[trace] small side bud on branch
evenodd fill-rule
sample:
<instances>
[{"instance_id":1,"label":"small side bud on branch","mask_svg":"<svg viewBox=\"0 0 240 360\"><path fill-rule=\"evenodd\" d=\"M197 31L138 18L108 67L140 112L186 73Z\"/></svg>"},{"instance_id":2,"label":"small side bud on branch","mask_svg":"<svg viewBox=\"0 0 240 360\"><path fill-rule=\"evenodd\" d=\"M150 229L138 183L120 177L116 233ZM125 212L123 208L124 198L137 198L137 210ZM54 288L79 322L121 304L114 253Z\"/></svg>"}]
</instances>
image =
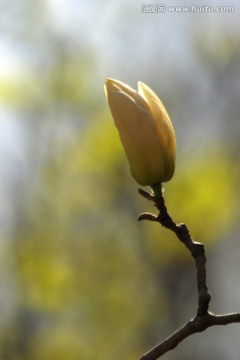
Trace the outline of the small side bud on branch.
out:
<instances>
[{"instance_id":1,"label":"small side bud on branch","mask_svg":"<svg viewBox=\"0 0 240 360\"><path fill-rule=\"evenodd\" d=\"M140 214L138 218L138 221L146 220L158 222L158 217L156 215L149 213L145 212L145 213Z\"/></svg>"}]
</instances>

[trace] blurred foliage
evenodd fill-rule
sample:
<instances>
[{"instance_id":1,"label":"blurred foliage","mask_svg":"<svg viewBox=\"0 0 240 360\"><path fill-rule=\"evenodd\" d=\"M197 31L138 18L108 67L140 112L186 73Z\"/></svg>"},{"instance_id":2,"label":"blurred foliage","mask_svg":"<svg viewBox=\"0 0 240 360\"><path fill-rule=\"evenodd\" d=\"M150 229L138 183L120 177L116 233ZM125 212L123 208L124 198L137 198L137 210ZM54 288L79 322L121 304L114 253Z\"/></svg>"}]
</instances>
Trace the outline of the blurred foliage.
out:
<instances>
[{"instance_id":1,"label":"blurred foliage","mask_svg":"<svg viewBox=\"0 0 240 360\"><path fill-rule=\"evenodd\" d=\"M74 54L68 54L67 50L58 49L57 47L55 52L60 52L58 57L51 62L46 63L39 75L39 69L33 66L14 76L6 76L2 74L0 77L0 96L1 102L14 108L19 108L25 110L35 110L44 107L50 107L57 103L61 104L61 106L66 105L77 108L82 111L91 108L92 111L98 104L97 98L92 99L91 92L95 88L91 86L87 75L91 70L94 64L90 57L85 54L78 55Z\"/></svg>"},{"instance_id":2,"label":"blurred foliage","mask_svg":"<svg viewBox=\"0 0 240 360\"><path fill-rule=\"evenodd\" d=\"M219 33L216 29L208 34L206 29L198 33L196 38L194 42L197 50L200 57L204 62L207 67L211 67L212 71L220 72L227 68L237 66L239 58L239 38L228 29L227 28Z\"/></svg>"},{"instance_id":3,"label":"blurred foliage","mask_svg":"<svg viewBox=\"0 0 240 360\"><path fill-rule=\"evenodd\" d=\"M130 177L122 149L111 119L104 112L91 121L91 126L80 132L75 142L67 146L43 168L42 185L37 190L28 206L27 222L18 234L12 249L16 255L16 270L20 291L19 306L27 312L31 309L31 313L26 315L26 319L34 313L37 318L30 338L26 339L27 343L24 358L53 359L81 359L99 359L135 358L147 347L145 335L153 325L156 312L161 319L160 324L165 321L168 298L166 293L165 280L158 276L174 263L179 274L180 269L177 264L191 261L187 252L170 233L152 224L138 224L136 220L141 204L147 208L152 205L138 198L135 185ZM173 217L180 221L186 221L197 240L207 243L216 240L234 221L234 192L235 186L231 160L219 148L213 151L206 148L203 154L184 164L172 183L166 186L166 199Z\"/></svg>"},{"instance_id":4,"label":"blurred foliage","mask_svg":"<svg viewBox=\"0 0 240 360\"><path fill-rule=\"evenodd\" d=\"M12 293L4 300L11 305L7 320L0 326L0 358L6 360L80 360L123 360L136 359L151 346L177 327L182 319L187 320L195 311L195 269L189 254L173 235L157 224L148 222L138 223L137 217L141 211L155 211L151 204L137 194L137 183L131 178L126 160L116 131L104 100L103 90L95 80L99 73L96 48L92 54L84 50L82 44L75 48L75 42L53 33L48 36L44 49L36 34L41 30L32 26L42 10L43 2L37 6L32 2L31 15L26 5L23 9L26 18L21 35L34 44L35 56L41 59L16 76L0 76L1 103L17 112L24 135L28 165L26 187L23 192L19 184L18 192L23 194L11 235L9 249L2 249L1 271ZM195 240L202 242L210 249L235 226L239 175L238 157L226 149L225 143L215 139L200 151L179 151L176 174L171 182L165 185L166 202L170 213L177 222L186 222ZM236 40L220 39L214 52L203 36L197 39L197 50L207 66L210 73L219 76L214 67L216 58L227 59L237 59ZM169 103L174 104L180 97L173 85ZM169 353L164 358L175 360L174 353ZM158 80L152 68L150 76ZM32 27L33 34L23 30ZM222 71L229 70L223 66Z\"/></svg>"}]
</instances>

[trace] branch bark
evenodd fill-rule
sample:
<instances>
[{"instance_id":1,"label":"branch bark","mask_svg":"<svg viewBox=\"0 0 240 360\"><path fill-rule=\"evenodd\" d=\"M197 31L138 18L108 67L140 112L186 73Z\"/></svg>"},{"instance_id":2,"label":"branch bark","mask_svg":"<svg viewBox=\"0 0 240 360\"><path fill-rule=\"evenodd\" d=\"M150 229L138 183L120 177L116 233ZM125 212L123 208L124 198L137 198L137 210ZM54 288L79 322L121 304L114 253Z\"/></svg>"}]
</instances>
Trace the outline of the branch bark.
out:
<instances>
[{"instance_id":1,"label":"branch bark","mask_svg":"<svg viewBox=\"0 0 240 360\"><path fill-rule=\"evenodd\" d=\"M215 315L208 311L211 296L206 283L206 259L204 245L193 240L186 224L176 224L168 213L164 198L162 184L157 184L156 186L152 186L153 194L147 192L141 189L138 190L140 195L149 200L153 201L159 212L158 216L147 212L140 215L138 219L139 221L146 220L160 223L163 227L167 228L174 232L178 238L186 247L189 251L195 262L197 272L198 306L196 316L168 338L163 341L158 345L141 357L140 360L155 360L169 351L173 349L182 341L186 338L196 333L201 332L214 325L226 325L232 323L236 323L240 322L240 313L221 315Z\"/></svg>"}]
</instances>

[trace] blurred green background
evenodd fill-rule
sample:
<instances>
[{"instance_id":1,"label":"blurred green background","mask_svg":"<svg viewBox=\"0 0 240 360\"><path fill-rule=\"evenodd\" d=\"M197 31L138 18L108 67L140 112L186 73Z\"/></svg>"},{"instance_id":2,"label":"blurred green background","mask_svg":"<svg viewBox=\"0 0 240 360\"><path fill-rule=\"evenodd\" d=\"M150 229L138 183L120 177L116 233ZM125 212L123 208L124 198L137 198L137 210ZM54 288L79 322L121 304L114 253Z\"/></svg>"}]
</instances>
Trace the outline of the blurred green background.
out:
<instances>
[{"instance_id":1,"label":"blurred green background","mask_svg":"<svg viewBox=\"0 0 240 360\"><path fill-rule=\"evenodd\" d=\"M135 88L138 80L145 82L158 94L167 108L176 132L178 147L176 175L165 187L166 202L173 218L178 222L186 222L195 240L205 243L207 254L208 285L212 294L211 310L222 313L240 310L239 214L240 88L240 33L239 16L240 6L238 1L207 1L210 6L235 6L232 12L183 12L142 13L142 2L134 1L25 0L20 2L0 0L0 93L0 167L1 171L0 184L0 360L135 360L196 314L197 300L194 263L185 249L172 234L153 223L136 221L140 212L153 210L152 205L137 194L138 186L131 177L125 157L104 98L103 85L107 77L117 78ZM240 353L239 324L221 328L213 328L187 339L173 351L163 357L167 360L237 360ZM168 5L193 5L188 2L172 0Z\"/></svg>"}]
</instances>

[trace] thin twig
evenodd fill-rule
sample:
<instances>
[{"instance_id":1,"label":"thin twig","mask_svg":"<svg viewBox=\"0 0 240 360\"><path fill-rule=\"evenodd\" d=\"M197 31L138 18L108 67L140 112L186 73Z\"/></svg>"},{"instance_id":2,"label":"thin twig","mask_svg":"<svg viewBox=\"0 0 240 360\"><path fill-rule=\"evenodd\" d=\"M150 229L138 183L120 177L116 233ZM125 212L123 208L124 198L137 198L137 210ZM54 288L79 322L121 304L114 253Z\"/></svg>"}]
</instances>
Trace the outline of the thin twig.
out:
<instances>
[{"instance_id":1,"label":"thin twig","mask_svg":"<svg viewBox=\"0 0 240 360\"><path fill-rule=\"evenodd\" d=\"M139 190L140 195L149 200L152 201L159 211L159 216L149 213L144 213L139 216L138 220L148 220L158 222L164 227L169 229L175 233L178 238L186 247L190 252L195 262L197 273L198 303L198 307L196 316L168 338L162 342L140 358L140 360L155 360L167 352L175 348L183 340L193 334L204 331L209 327L216 325L226 325L232 323L236 323L240 322L240 313L221 315L215 315L209 312L208 309L211 298L211 296L206 283L206 261L204 245L193 240L186 225L184 224L176 224L168 213L165 203L161 184L152 187L153 189L154 195L140 189Z\"/></svg>"}]
</instances>

